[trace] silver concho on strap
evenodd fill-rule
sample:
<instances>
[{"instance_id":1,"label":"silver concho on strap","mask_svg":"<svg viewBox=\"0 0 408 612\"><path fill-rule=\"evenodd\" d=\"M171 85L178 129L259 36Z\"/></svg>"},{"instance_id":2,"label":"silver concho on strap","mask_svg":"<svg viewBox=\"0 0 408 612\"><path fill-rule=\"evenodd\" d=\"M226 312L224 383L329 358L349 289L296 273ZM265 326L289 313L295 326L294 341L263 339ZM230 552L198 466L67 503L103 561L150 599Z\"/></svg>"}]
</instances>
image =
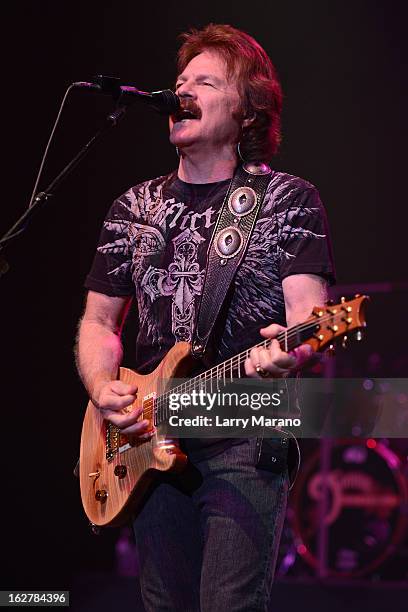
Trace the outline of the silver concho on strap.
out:
<instances>
[{"instance_id":1,"label":"silver concho on strap","mask_svg":"<svg viewBox=\"0 0 408 612\"><path fill-rule=\"evenodd\" d=\"M243 169L248 173L254 175L266 175L271 173L271 169L267 164L260 162L248 162L244 164L243 165Z\"/></svg>"},{"instance_id":2,"label":"silver concho on strap","mask_svg":"<svg viewBox=\"0 0 408 612\"><path fill-rule=\"evenodd\" d=\"M222 258L228 259L234 257L241 249L243 245L243 236L241 230L234 226L230 226L220 231L216 237L214 243L214 247L218 255Z\"/></svg>"},{"instance_id":3,"label":"silver concho on strap","mask_svg":"<svg viewBox=\"0 0 408 612\"><path fill-rule=\"evenodd\" d=\"M240 187L233 191L229 198L228 202L228 206L231 213L239 217L244 216L248 214L253 210L257 203L257 199L255 191L252 188L243 186L245 187Z\"/></svg>"}]
</instances>

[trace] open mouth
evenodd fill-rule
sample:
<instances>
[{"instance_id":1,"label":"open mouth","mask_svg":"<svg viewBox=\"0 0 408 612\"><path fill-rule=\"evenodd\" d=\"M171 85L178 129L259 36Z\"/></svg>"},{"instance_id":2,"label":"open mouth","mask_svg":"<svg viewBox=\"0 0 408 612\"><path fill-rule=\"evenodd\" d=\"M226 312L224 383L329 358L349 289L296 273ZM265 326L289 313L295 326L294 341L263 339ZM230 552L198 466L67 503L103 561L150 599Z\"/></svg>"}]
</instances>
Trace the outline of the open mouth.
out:
<instances>
[{"instance_id":1,"label":"open mouth","mask_svg":"<svg viewBox=\"0 0 408 612\"><path fill-rule=\"evenodd\" d=\"M189 111L185 110L187 111L182 111L182 113L180 113L178 119L182 121L184 120L195 119L197 118L195 114L190 111Z\"/></svg>"},{"instance_id":2,"label":"open mouth","mask_svg":"<svg viewBox=\"0 0 408 612\"><path fill-rule=\"evenodd\" d=\"M173 120L175 123L189 120L193 120L200 119L201 113L198 107L189 107L191 108L182 107L177 113L177 114L173 116Z\"/></svg>"}]
</instances>

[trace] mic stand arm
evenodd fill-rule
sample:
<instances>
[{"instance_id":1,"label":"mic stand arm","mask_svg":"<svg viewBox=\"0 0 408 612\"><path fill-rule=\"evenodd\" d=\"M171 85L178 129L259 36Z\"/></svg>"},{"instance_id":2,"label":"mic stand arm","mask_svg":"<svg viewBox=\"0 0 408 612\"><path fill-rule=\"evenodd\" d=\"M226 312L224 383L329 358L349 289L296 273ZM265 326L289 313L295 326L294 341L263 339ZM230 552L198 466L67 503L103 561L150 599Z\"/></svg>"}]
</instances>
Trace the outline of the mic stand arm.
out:
<instances>
[{"instance_id":1,"label":"mic stand arm","mask_svg":"<svg viewBox=\"0 0 408 612\"><path fill-rule=\"evenodd\" d=\"M123 118L129 106L125 104L117 107L112 113L107 116L102 127L68 164L64 168L48 186L45 190L38 192L34 198L32 204L6 233L0 240L0 277L6 273L9 269L9 263L2 257L1 252L5 246L25 230L31 218L41 205L46 203L49 198L52 197L57 189L65 179L82 160L101 137L110 129L116 126L119 121Z\"/></svg>"}]
</instances>

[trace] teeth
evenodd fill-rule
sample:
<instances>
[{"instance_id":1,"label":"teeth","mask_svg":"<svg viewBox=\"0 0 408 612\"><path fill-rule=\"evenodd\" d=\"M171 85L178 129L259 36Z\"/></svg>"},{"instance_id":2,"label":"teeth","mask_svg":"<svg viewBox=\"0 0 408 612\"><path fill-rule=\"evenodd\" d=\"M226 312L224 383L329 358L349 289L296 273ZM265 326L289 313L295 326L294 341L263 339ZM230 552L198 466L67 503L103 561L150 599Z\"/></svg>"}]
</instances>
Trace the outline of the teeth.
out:
<instances>
[{"instance_id":1,"label":"teeth","mask_svg":"<svg viewBox=\"0 0 408 612\"><path fill-rule=\"evenodd\" d=\"M192 112L188 110L184 110L179 114L179 118L180 120L189 119L195 119L196 117L196 115Z\"/></svg>"},{"instance_id":2,"label":"teeth","mask_svg":"<svg viewBox=\"0 0 408 612\"><path fill-rule=\"evenodd\" d=\"M183 110L175 117L175 121L178 122L185 122L191 120L195 120L199 118L195 115L195 114L188 110Z\"/></svg>"}]
</instances>

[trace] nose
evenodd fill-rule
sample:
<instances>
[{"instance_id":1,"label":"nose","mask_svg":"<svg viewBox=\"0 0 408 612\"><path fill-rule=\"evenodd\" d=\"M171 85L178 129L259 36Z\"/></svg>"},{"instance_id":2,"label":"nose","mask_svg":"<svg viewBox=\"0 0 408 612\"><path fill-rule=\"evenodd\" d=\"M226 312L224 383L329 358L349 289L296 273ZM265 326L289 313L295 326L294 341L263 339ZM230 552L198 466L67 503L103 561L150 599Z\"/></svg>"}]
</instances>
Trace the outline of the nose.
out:
<instances>
[{"instance_id":1,"label":"nose","mask_svg":"<svg viewBox=\"0 0 408 612\"><path fill-rule=\"evenodd\" d=\"M179 85L179 86L176 91L177 95L181 98L192 98L192 99L196 98L196 95L194 89L190 80L188 80Z\"/></svg>"}]
</instances>

